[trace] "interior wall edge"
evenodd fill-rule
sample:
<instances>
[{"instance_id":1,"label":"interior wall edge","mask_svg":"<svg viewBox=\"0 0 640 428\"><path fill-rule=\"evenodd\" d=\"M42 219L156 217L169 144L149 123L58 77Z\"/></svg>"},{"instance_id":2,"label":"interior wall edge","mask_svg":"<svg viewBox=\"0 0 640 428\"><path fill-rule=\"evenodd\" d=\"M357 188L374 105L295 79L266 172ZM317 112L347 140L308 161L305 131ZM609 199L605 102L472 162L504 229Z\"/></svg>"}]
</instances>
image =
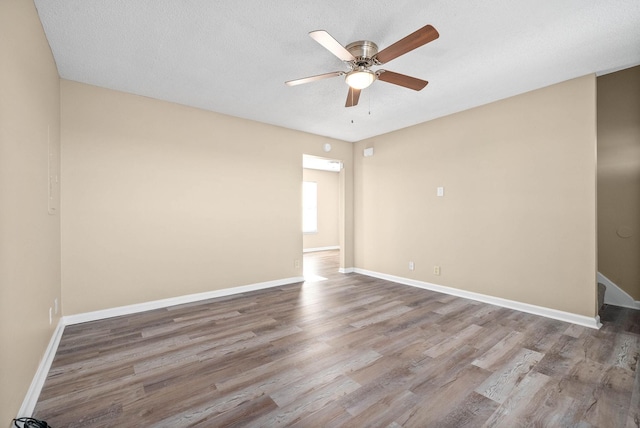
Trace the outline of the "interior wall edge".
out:
<instances>
[{"instance_id":1,"label":"interior wall edge","mask_svg":"<svg viewBox=\"0 0 640 428\"><path fill-rule=\"evenodd\" d=\"M600 272L597 272L598 281L607 287L606 288L604 299L604 303L606 304L628 308L633 309L640 310L640 301L636 300L620 287Z\"/></svg>"},{"instance_id":2,"label":"interior wall edge","mask_svg":"<svg viewBox=\"0 0 640 428\"><path fill-rule=\"evenodd\" d=\"M44 354L39 363L31 383L16 417L31 417L32 415L54 359L66 325L64 321L64 317L59 318L58 323L52 335Z\"/></svg>"},{"instance_id":3,"label":"interior wall edge","mask_svg":"<svg viewBox=\"0 0 640 428\"><path fill-rule=\"evenodd\" d=\"M558 310L526 303L459 289L403 277L376 272L358 268L354 268L354 272L356 273L415 287L477 301L489 304L549 318L582 326L594 329L600 329L602 326L599 316L591 317Z\"/></svg>"},{"instance_id":4,"label":"interior wall edge","mask_svg":"<svg viewBox=\"0 0 640 428\"><path fill-rule=\"evenodd\" d=\"M246 285L215 290L163 299L128 305L64 316L63 319L65 325L70 325L99 320L120 316L127 315L184 304L190 303L254 291L286 285L303 282L305 277L292 277L287 278Z\"/></svg>"}]
</instances>

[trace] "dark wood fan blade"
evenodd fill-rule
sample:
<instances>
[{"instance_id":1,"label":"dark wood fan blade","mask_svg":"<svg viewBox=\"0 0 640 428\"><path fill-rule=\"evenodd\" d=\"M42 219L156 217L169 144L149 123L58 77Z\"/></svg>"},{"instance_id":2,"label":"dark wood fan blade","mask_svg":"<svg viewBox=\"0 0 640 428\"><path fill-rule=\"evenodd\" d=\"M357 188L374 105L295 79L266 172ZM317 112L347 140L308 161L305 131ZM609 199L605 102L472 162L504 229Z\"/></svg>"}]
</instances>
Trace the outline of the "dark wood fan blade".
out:
<instances>
[{"instance_id":1,"label":"dark wood fan blade","mask_svg":"<svg viewBox=\"0 0 640 428\"><path fill-rule=\"evenodd\" d=\"M345 107L349 107L356 106L358 103L361 90L349 87L349 90L347 98L345 105Z\"/></svg>"},{"instance_id":2,"label":"dark wood fan blade","mask_svg":"<svg viewBox=\"0 0 640 428\"><path fill-rule=\"evenodd\" d=\"M320 44L332 53L339 58L344 61L355 61L355 57L343 46L337 41L327 32L323 30L317 30L309 33L310 38L311 37Z\"/></svg>"},{"instance_id":3,"label":"dark wood fan blade","mask_svg":"<svg viewBox=\"0 0 640 428\"><path fill-rule=\"evenodd\" d=\"M439 34L435 28L431 25L427 25L414 32L379 52L374 58L381 64L388 62L406 53L432 41L438 38Z\"/></svg>"},{"instance_id":4,"label":"dark wood fan blade","mask_svg":"<svg viewBox=\"0 0 640 428\"><path fill-rule=\"evenodd\" d=\"M401 86L418 91L424 88L428 83L427 81L401 74L389 71L383 70L378 70L378 80L384 81L390 83Z\"/></svg>"},{"instance_id":5,"label":"dark wood fan blade","mask_svg":"<svg viewBox=\"0 0 640 428\"><path fill-rule=\"evenodd\" d=\"M327 73L308 77L289 81L284 83L288 86L294 86L328 78L333 77L339 76L345 73L337 70L336 72Z\"/></svg>"}]
</instances>

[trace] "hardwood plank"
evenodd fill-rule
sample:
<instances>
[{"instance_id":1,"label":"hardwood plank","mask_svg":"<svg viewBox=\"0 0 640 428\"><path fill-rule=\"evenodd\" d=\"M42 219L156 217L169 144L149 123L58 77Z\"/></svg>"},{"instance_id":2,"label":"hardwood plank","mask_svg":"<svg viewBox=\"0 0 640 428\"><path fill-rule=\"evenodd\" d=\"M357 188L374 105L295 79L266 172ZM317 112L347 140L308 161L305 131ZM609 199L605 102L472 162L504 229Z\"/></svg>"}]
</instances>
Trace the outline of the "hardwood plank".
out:
<instances>
[{"instance_id":1,"label":"hardwood plank","mask_svg":"<svg viewBox=\"0 0 640 428\"><path fill-rule=\"evenodd\" d=\"M509 396L513 388L518 385L521 381L542 358L544 355L526 348L522 348L504 367L498 370L477 388L476 392L499 403L503 403Z\"/></svg>"},{"instance_id":2,"label":"hardwood plank","mask_svg":"<svg viewBox=\"0 0 640 428\"><path fill-rule=\"evenodd\" d=\"M313 360L322 356L327 356L331 355L335 352L333 348L323 343L312 343L308 345L305 344L302 348L293 353L288 353L285 358L281 358L261 365L245 371L233 377L216 383L218 391L229 392L245 387L249 387L253 384L259 384L264 380L271 378L281 371L291 370L297 366L305 366Z\"/></svg>"},{"instance_id":3,"label":"hardwood plank","mask_svg":"<svg viewBox=\"0 0 640 428\"><path fill-rule=\"evenodd\" d=\"M471 324L463 330L451 337L447 337L437 344L426 350L425 355L435 358L447 353L469 341L484 328L474 325L476 324Z\"/></svg>"},{"instance_id":4,"label":"hardwood plank","mask_svg":"<svg viewBox=\"0 0 640 428\"><path fill-rule=\"evenodd\" d=\"M488 374L485 370L469 364L454 380L447 384L435 388L428 394L421 394L422 399L420 403L398 418L396 422L403 426L414 427L420 427L441 426L442 420L446 419L453 409L457 408L466 400L468 395L480 384L485 380Z\"/></svg>"},{"instance_id":5,"label":"hardwood plank","mask_svg":"<svg viewBox=\"0 0 640 428\"><path fill-rule=\"evenodd\" d=\"M511 331L501 340L489 350L477 359L472 362L476 366L490 370L494 370L497 366L505 364L505 361L510 359L518 350L523 338L523 334L519 332Z\"/></svg>"},{"instance_id":6,"label":"hardwood plank","mask_svg":"<svg viewBox=\"0 0 640 428\"><path fill-rule=\"evenodd\" d=\"M613 365L628 370L635 371L638 361L640 358L640 337L631 334L621 333L616 335L612 354L613 358Z\"/></svg>"},{"instance_id":7,"label":"hardwood plank","mask_svg":"<svg viewBox=\"0 0 640 428\"><path fill-rule=\"evenodd\" d=\"M303 397L322 386L330 383L339 378L344 377L344 374L368 365L380 358L379 354L372 351L364 353L353 353L349 359L336 360L334 364L319 372L315 372L313 376L308 376L271 394L272 399L281 407L285 407L294 403L301 397ZM353 384L358 384L354 381Z\"/></svg>"},{"instance_id":8,"label":"hardwood plank","mask_svg":"<svg viewBox=\"0 0 640 428\"><path fill-rule=\"evenodd\" d=\"M396 364L390 369L379 372L378 376L367 378L365 382L357 382L363 386L353 393L340 400L340 405L346 409L349 414L356 416L365 411L371 411L372 407L389 402L390 398L398 395L406 391L406 385L413 379L413 373L411 369L411 363L408 361L403 364ZM348 377L354 379L353 375Z\"/></svg>"},{"instance_id":9,"label":"hardwood plank","mask_svg":"<svg viewBox=\"0 0 640 428\"><path fill-rule=\"evenodd\" d=\"M362 410L356 415L349 418L348 423L344 426L359 427L384 427L401 426L394 421L399 418L406 412L420 404L421 398L412 392L405 390L393 393L389 393L381 397L367 408ZM315 426L311 423L309 426Z\"/></svg>"},{"instance_id":10,"label":"hardwood plank","mask_svg":"<svg viewBox=\"0 0 640 428\"><path fill-rule=\"evenodd\" d=\"M635 379L633 383L633 390L632 395L630 400L629 411L627 415L627 419L626 428L640 428L640 358L638 358L638 354L636 354L636 366L634 371L635 373Z\"/></svg>"},{"instance_id":11,"label":"hardwood plank","mask_svg":"<svg viewBox=\"0 0 640 428\"><path fill-rule=\"evenodd\" d=\"M316 411L308 413L306 415L299 418L294 422L292 422L290 426L299 428L318 427L331 427L352 426L353 418L339 405L337 400L328 403L320 409Z\"/></svg>"},{"instance_id":12,"label":"hardwood plank","mask_svg":"<svg viewBox=\"0 0 640 428\"><path fill-rule=\"evenodd\" d=\"M587 409L584 419L588 422L595 426L624 426L627 421L627 415L630 406L634 377L632 371L617 367L610 367L602 373L593 391L592 397L594 401Z\"/></svg>"},{"instance_id":13,"label":"hardwood plank","mask_svg":"<svg viewBox=\"0 0 640 428\"><path fill-rule=\"evenodd\" d=\"M442 427L461 428L466 427L473 428L481 426L494 414L499 404L488 398L475 392L472 392L448 414L442 420L438 426Z\"/></svg>"},{"instance_id":14,"label":"hardwood plank","mask_svg":"<svg viewBox=\"0 0 640 428\"><path fill-rule=\"evenodd\" d=\"M283 406L279 406L278 410L269 414L265 415L261 418L254 421L255 426L259 426L270 427L288 425L299 421L310 414L315 412L321 409L329 403L360 388L360 385L346 377L340 376L330 384L323 385L319 388L308 391L303 395L299 396L294 400L287 400L290 402Z\"/></svg>"},{"instance_id":15,"label":"hardwood plank","mask_svg":"<svg viewBox=\"0 0 640 428\"><path fill-rule=\"evenodd\" d=\"M497 402L501 402L500 406L485 423L482 427L501 427L510 428L516 426L521 426L531 422L522 417L522 413L527 409L531 399L542 389L547 385L550 379L548 376L535 372L527 372L527 374L515 385L510 389L511 394L500 397L500 401L493 399ZM480 390L485 389L480 386Z\"/></svg>"},{"instance_id":16,"label":"hardwood plank","mask_svg":"<svg viewBox=\"0 0 640 428\"><path fill-rule=\"evenodd\" d=\"M587 331L588 331L586 327L581 326L572 324L567 327L567 329L562 333L565 335L570 336L575 338L579 338Z\"/></svg>"},{"instance_id":17,"label":"hardwood plank","mask_svg":"<svg viewBox=\"0 0 640 428\"><path fill-rule=\"evenodd\" d=\"M477 356L477 350L473 347L465 344L446 354L436 358L427 358L414 363L412 369L415 376L409 387L411 391L422 394L426 394L433 390L449 383L457 378L460 372L466 370ZM486 371L487 377L492 372Z\"/></svg>"},{"instance_id":18,"label":"hardwood plank","mask_svg":"<svg viewBox=\"0 0 640 428\"><path fill-rule=\"evenodd\" d=\"M263 395L254 400L242 403L231 411L225 412L211 418L206 417L190 426L197 427L245 426L252 423L253 420L267 413L277 410L277 406L269 396Z\"/></svg>"},{"instance_id":19,"label":"hardwood plank","mask_svg":"<svg viewBox=\"0 0 640 428\"><path fill-rule=\"evenodd\" d=\"M398 305L383 311L378 312L362 318L357 321L351 323L352 326L359 328L369 325L388 320L394 318L407 312L412 309L408 307L403 305Z\"/></svg>"},{"instance_id":20,"label":"hardwood plank","mask_svg":"<svg viewBox=\"0 0 640 428\"><path fill-rule=\"evenodd\" d=\"M545 375L555 377L559 379L569 374L575 366L585 358L585 344L583 339L577 339L571 336L564 336L560 338L549 351L547 351L541 361L536 365L535 370Z\"/></svg>"}]
</instances>

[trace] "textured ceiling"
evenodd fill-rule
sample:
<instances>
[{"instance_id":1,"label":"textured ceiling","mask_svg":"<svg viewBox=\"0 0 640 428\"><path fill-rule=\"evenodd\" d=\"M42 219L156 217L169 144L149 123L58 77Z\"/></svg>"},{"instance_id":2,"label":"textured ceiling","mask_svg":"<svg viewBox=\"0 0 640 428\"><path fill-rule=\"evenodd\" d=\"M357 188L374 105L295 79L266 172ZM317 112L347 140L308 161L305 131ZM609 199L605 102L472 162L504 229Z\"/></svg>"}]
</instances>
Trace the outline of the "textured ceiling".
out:
<instances>
[{"instance_id":1,"label":"textured ceiling","mask_svg":"<svg viewBox=\"0 0 640 428\"><path fill-rule=\"evenodd\" d=\"M640 0L473 0L324 1L294 0L34 0L62 78L136 94L349 141L357 141L590 73L603 73L640 64ZM363 91L358 107L344 108L348 88L341 76L294 87L284 86L284 81L348 68L342 62L307 35L309 31L325 29L343 45L362 39L374 41L382 49L426 24L431 24L440 32L440 38L384 65L385 69L429 80L429 84L421 93L379 81Z\"/></svg>"}]
</instances>

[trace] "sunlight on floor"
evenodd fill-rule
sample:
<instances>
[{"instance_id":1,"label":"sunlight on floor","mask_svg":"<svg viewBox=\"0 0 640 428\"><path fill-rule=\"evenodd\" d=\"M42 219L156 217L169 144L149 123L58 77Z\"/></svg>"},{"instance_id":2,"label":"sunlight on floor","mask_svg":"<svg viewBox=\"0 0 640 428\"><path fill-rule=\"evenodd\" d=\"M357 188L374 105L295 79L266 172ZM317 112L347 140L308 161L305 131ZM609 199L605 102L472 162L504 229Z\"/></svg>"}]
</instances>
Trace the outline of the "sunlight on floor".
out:
<instances>
[{"instance_id":1,"label":"sunlight on floor","mask_svg":"<svg viewBox=\"0 0 640 428\"><path fill-rule=\"evenodd\" d=\"M323 281L327 280L327 278L311 273L304 272L304 277L305 281L314 282Z\"/></svg>"},{"instance_id":2,"label":"sunlight on floor","mask_svg":"<svg viewBox=\"0 0 640 428\"><path fill-rule=\"evenodd\" d=\"M308 255L304 260L303 270L303 274L305 281L309 282L313 282L324 281L328 278L318 275L320 268L320 262L312 256Z\"/></svg>"}]
</instances>

